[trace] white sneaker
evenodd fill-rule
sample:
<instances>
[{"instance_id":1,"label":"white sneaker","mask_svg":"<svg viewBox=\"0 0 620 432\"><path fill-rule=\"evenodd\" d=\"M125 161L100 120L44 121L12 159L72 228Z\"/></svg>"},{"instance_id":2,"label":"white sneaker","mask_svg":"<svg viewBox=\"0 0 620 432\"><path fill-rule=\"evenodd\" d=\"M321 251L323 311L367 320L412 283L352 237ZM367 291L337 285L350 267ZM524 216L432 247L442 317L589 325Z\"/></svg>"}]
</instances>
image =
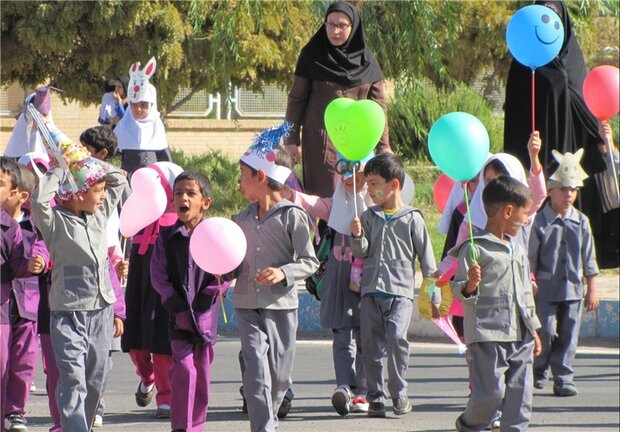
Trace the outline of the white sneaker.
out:
<instances>
[{"instance_id":1,"label":"white sneaker","mask_svg":"<svg viewBox=\"0 0 620 432\"><path fill-rule=\"evenodd\" d=\"M350 408L351 394L349 388L345 386L336 388L332 396L331 401L334 408L339 415L344 417L349 414Z\"/></svg>"},{"instance_id":2,"label":"white sneaker","mask_svg":"<svg viewBox=\"0 0 620 432\"><path fill-rule=\"evenodd\" d=\"M369 408L369 404L365 398L363 397L355 397L351 402L351 411L355 413L367 413Z\"/></svg>"},{"instance_id":3,"label":"white sneaker","mask_svg":"<svg viewBox=\"0 0 620 432\"><path fill-rule=\"evenodd\" d=\"M103 425L103 420L102 416L98 415L95 415L94 421L92 427L102 427Z\"/></svg>"},{"instance_id":4,"label":"white sneaker","mask_svg":"<svg viewBox=\"0 0 620 432\"><path fill-rule=\"evenodd\" d=\"M30 392L32 393L37 391L37 388L35 384L33 382L30 387Z\"/></svg>"},{"instance_id":5,"label":"white sneaker","mask_svg":"<svg viewBox=\"0 0 620 432\"><path fill-rule=\"evenodd\" d=\"M4 419L4 429L8 432L28 432L27 423L24 417L20 415L13 414L8 416Z\"/></svg>"}]
</instances>

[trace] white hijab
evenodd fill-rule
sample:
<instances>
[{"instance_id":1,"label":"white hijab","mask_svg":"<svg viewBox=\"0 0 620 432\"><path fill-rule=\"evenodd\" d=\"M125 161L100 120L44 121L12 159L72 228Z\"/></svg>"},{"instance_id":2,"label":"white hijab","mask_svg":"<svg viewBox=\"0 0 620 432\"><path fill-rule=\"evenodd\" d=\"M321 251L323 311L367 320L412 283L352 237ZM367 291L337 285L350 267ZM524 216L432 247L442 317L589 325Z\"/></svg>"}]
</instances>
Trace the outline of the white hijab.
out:
<instances>
[{"instance_id":1,"label":"white hijab","mask_svg":"<svg viewBox=\"0 0 620 432\"><path fill-rule=\"evenodd\" d=\"M342 181L338 181L332 199L332 205L327 225L343 235L351 236L351 222L355 216L354 200L353 194L347 191ZM360 190L356 190L356 198L358 217L366 210L368 206L372 205L372 201L368 193L366 183Z\"/></svg>"},{"instance_id":2,"label":"white hijab","mask_svg":"<svg viewBox=\"0 0 620 432\"><path fill-rule=\"evenodd\" d=\"M155 151L164 149L168 147L164 125L160 117L156 102L156 96L152 96L155 89L151 84L147 84L153 88L150 90L148 100L144 100L150 103L149 111L146 117L141 120L136 120L132 113L131 108L129 108L114 130L118 140L118 147L121 151L126 150L142 150Z\"/></svg>"},{"instance_id":3,"label":"white hijab","mask_svg":"<svg viewBox=\"0 0 620 432\"><path fill-rule=\"evenodd\" d=\"M26 117L24 113L21 113L14 128L11 136L4 151L4 156L15 158L19 158L25 154L31 152L47 154L47 149L40 133L33 125L30 135L28 137L28 126ZM51 111L46 118L46 123L51 130L56 128L53 121Z\"/></svg>"},{"instance_id":4,"label":"white hijab","mask_svg":"<svg viewBox=\"0 0 620 432\"><path fill-rule=\"evenodd\" d=\"M479 175L479 182L470 204L471 219L474 226L480 228L485 228L487 221L487 217L482 200L482 195L486 185L484 182L484 171L488 164L494 160L499 160L509 173L509 176L519 181L526 186L528 186L527 177L524 169L518 158L506 153L499 153L489 157Z\"/></svg>"}]
</instances>

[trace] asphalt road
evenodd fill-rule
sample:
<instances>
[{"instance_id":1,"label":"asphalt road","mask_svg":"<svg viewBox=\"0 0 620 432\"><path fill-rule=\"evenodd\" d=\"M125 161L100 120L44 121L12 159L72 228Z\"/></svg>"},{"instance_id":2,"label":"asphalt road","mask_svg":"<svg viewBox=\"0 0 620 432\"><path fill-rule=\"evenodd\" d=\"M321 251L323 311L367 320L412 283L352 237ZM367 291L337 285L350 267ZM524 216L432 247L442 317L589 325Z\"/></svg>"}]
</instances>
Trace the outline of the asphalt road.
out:
<instances>
[{"instance_id":1,"label":"asphalt road","mask_svg":"<svg viewBox=\"0 0 620 432\"><path fill-rule=\"evenodd\" d=\"M397 418L390 410L386 419L370 419L359 413L341 419L332 409L330 399L334 384L330 341L298 341L293 388L296 395L290 415L280 424L279 432L412 431L443 431L454 430L454 422L466 403L468 394L467 375L464 358L458 355L453 345L420 342L412 344L408 378L410 395L414 408L411 414ZM559 398L552 395L550 382L547 390L535 390L534 409L530 430L551 432L560 431L618 431L620 427L620 385L619 381L620 363L619 351L617 346L581 347L578 351L576 365L576 382L581 394L571 398ZM138 381L127 355L118 352L114 357L115 366L105 399L108 407L103 426L94 432L147 432L171 431L168 421L154 419L155 403L146 408L136 407L133 394ZM234 338L222 338L217 345L212 374L212 393L206 431L249 431L249 422L241 410L241 399L238 392L240 377L237 358L240 343ZM39 389L31 395L28 413L29 431L44 432L50 427L43 374L39 366L35 383Z\"/></svg>"}]
</instances>

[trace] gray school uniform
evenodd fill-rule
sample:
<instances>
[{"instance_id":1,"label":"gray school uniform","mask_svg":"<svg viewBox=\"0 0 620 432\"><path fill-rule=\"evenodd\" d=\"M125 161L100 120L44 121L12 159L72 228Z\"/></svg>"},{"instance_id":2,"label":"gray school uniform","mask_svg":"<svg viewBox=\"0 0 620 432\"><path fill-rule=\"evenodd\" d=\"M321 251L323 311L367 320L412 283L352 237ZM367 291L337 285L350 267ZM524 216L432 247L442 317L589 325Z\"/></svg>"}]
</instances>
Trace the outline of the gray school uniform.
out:
<instances>
[{"instance_id":1,"label":"gray school uniform","mask_svg":"<svg viewBox=\"0 0 620 432\"><path fill-rule=\"evenodd\" d=\"M574 375L573 364L577 347L583 300L585 293L583 278L598 274L593 238L588 219L585 215L573 207L569 208L563 217L557 214L548 202L534 219L529 246L529 256L530 266L539 286L536 298L536 308L542 327L539 333L543 348L542 354L534 360L534 376L539 379L547 378L547 371L550 365L556 385L573 382Z\"/></svg>"},{"instance_id":2,"label":"gray school uniform","mask_svg":"<svg viewBox=\"0 0 620 432\"><path fill-rule=\"evenodd\" d=\"M240 266L234 291L233 300L238 322L242 353L246 369L243 375L244 390L252 431L274 431L277 427L277 411L291 383L291 375L294 358L296 337L298 297L296 285L315 272L319 264L314 252L309 232L310 222L304 210L284 199L268 211L260 222L258 218L258 204L254 203L232 219L243 229L247 242L246 257ZM279 267L286 275L282 282L270 286L258 284L254 279L257 273L267 267Z\"/></svg>"},{"instance_id":3,"label":"gray school uniform","mask_svg":"<svg viewBox=\"0 0 620 432\"><path fill-rule=\"evenodd\" d=\"M36 223L47 246L54 264L50 297L50 334L60 376L56 394L63 430L75 432L89 432L99 401L112 336L113 310L112 305L116 299L108 277L106 230L107 221L111 212L116 210L116 205L126 184L126 180L119 170L113 169L106 177L106 197L99 211L92 215L77 216L58 205L52 209L50 203L66 173L59 168L52 168L40 181L32 196L32 208Z\"/></svg>"},{"instance_id":4,"label":"gray school uniform","mask_svg":"<svg viewBox=\"0 0 620 432\"><path fill-rule=\"evenodd\" d=\"M386 397L383 381L383 356L387 350L388 390L392 399L403 399L407 397L406 373L409 360L409 345L407 334L413 308L414 288L415 260L418 256L424 277L430 276L435 270L435 261L430 239L421 212L411 207L405 206L397 211L390 219L386 219L381 206L374 206L367 209L361 216L363 236L352 239L352 248L354 256L363 259L361 314L364 318L361 322L361 335L363 358L368 384L368 393L367 398L369 402L385 402Z\"/></svg>"},{"instance_id":5,"label":"gray school uniform","mask_svg":"<svg viewBox=\"0 0 620 432\"><path fill-rule=\"evenodd\" d=\"M476 260L481 268L482 278L478 288L472 295L464 296L462 292L467 282L467 272L472 263L472 254L469 242L462 246L459 253L459 264L452 289L454 296L462 302L464 313L464 334L470 357L469 363L471 393L465 412L459 417L466 431L482 430L488 427L502 405L501 429L526 431L531 414L532 400L532 362L534 342L534 333L540 326L535 310L526 253L518 240L510 239L506 243L484 229L473 235Z\"/></svg>"}]
</instances>

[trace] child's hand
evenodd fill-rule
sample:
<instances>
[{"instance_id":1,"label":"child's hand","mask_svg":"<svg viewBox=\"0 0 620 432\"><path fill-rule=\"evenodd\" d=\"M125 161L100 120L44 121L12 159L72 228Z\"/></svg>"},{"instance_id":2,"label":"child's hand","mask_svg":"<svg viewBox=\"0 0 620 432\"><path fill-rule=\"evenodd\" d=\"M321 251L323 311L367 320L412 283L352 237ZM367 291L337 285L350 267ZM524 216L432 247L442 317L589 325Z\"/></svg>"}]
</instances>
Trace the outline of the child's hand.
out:
<instances>
[{"instance_id":1,"label":"child's hand","mask_svg":"<svg viewBox=\"0 0 620 432\"><path fill-rule=\"evenodd\" d=\"M114 325L115 331L113 335L114 338L120 337L123 334L124 330L124 324L122 320L122 319L115 317L114 320Z\"/></svg>"},{"instance_id":2,"label":"child's hand","mask_svg":"<svg viewBox=\"0 0 620 432\"><path fill-rule=\"evenodd\" d=\"M126 277L128 273L128 268L129 264L127 260L120 260L115 266L115 270L118 277L121 278Z\"/></svg>"},{"instance_id":3,"label":"child's hand","mask_svg":"<svg viewBox=\"0 0 620 432\"><path fill-rule=\"evenodd\" d=\"M352 220L351 225L351 233L353 237L361 237L362 233L362 226L359 217L357 217Z\"/></svg>"},{"instance_id":4,"label":"child's hand","mask_svg":"<svg viewBox=\"0 0 620 432\"><path fill-rule=\"evenodd\" d=\"M531 158L533 158L537 157L541 149L542 145L542 141L540 137L539 131L533 131L528 142L528 151Z\"/></svg>"},{"instance_id":5,"label":"child's hand","mask_svg":"<svg viewBox=\"0 0 620 432\"><path fill-rule=\"evenodd\" d=\"M532 292L534 296L536 296L538 291L538 286L536 281L531 281L532 287Z\"/></svg>"},{"instance_id":6,"label":"child's hand","mask_svg":"<svg viewBox=\"0 0 620 432\"><path fill-rule=\"evenodd\" d=\"M467 294L471 294L477 289L479 284L481 280L481 271L480 267L476 262L468 269L468 281L464 291Z\"/></svg>"},{"instance_id":7,"label":"child's hand","mask_svg":"<svg viewBox=\"0 0 620 432\"><path fill-rule=\"evenodd\" d=\"M43 258L39 255L38 255L31 258L28 263L28 271L34 275L37 275L41 273L45 270L45 262Z\"/></svg>"},{"instance_id":8,"label":"child's hand","mask_svg":"<svg viewBox=\"0 0 620 432\"><path fill-rule=\"evenodd\" d=\"M256 275L255 280L258 284L265 285L273 285L285 279L284 272L280 268L274 267L269 267L261 271Z\"/></svg>"},{"instance_id":9,"label":"child's hand","mask_svg":"<svg viewBox=\"0 0 620 432\"><path fill-rule=\"evenodd\" d=\"M598 310L599 306L599 298L595 290L588 290L585 297L585 306L587 311L591 311Z\"/></svg>"},{"instance_id":10,"label":"child's hand","mask_svg":"<svg viewBox=\"0 0 620 432\"><path fill-rule=\"evenodd\" d=\"M285 146L287 152L289 153L293 167L299 162L300 158L300 153L298 145L290 144Z\"/></svg>"},{"instance_id":11,"label":"child's hand","mask_svg":"<svg viewBox=\"0 0 620 432\"><path fill-rule=\"evenodd\" d=\"M537 332L535 330L534 335L534 348L533 353L534 357L538 357L542 352L542 344L539 336Z\"/></svg>"}]
</instances>

